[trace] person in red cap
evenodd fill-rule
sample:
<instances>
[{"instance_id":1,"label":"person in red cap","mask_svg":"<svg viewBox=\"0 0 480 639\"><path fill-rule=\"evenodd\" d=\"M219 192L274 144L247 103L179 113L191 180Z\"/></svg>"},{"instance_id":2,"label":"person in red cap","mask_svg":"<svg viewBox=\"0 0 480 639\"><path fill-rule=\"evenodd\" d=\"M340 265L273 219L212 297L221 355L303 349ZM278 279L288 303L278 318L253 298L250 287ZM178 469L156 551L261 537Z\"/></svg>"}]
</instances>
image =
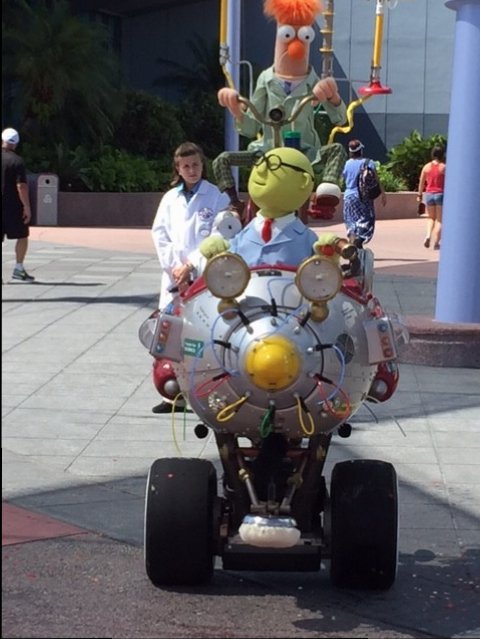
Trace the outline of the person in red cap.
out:
<instances>
[{"instance_id":1,"label":"person in red cap","mask_svg":"<svg viewBox=\"0 0 480 639\"><path fill-rule=\"evenodd\" d=\"M12 276L13 280L25 282L34 282L34 277L28 274L23 265L28 249L29 226L31 219L31 213L27 179L24 161L15 151L20 139L18 132L14 129L9 127L2 131L2 243L6 239L16 239L15 251L16 261Z\"/></svg>"}]
</instances>

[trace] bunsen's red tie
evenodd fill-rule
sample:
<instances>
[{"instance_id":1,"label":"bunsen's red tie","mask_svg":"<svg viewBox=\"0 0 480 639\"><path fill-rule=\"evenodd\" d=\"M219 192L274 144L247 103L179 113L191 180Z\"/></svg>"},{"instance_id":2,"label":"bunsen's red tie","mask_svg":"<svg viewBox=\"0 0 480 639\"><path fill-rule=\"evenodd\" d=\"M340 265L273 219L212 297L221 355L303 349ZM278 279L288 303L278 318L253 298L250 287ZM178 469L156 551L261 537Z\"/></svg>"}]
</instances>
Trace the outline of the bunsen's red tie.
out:
<instances>
[{"instance_id":1,"label":"bunsen's red tie","mask_svg":"<svg viewBox=\"0 0 480 639\"><path fill-rule=\"evenodd\" d=\"M271 240L272 234L271 225L272 227L273 220L272 218L268 218L264 220L263 226L261 232L261 236L264 242L268 242Z\"/></svg>"}]
</instances>

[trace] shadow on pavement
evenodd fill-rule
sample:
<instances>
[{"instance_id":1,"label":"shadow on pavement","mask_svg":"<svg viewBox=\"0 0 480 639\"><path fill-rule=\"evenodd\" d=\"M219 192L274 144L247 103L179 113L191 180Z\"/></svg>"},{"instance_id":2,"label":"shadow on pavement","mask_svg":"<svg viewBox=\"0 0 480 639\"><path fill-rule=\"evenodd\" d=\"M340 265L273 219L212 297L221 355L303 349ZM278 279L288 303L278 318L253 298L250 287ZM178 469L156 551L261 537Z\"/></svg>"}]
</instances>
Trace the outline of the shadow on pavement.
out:
<instances>
[{"instance_id":1,"label":"shadow on pavement","mask_svg":"<svg viewBox=\"0 0 480 639\"><path fill-rule=\"evenodd\" d=\"M427 528L407 517L400 531L400 550L397 580L389 591L338 590L332 587L328 575L328 560L319 573L292 573L215 571L213 580L207 587L155 589L146 576L142 549L145 476L132 476L110 481L26 495L8 501L86 529L90 534L10 546L3 549L4 591L4 627L7 634L18 615L15 593L22 592L20 626L34 627L37 634L8 634L2 636L193 637L304 637L306 632L319 636L418 637L442 637L479 636L466 633L480 627L480 608L478 604L480 589L480 544L470 543L478 528L478 519L465 509L453 507L448 501L400 480L400 503L424 503L428 512L436 512ZM449 535L442 517L453 522ZM470 542L462 540L462 530L470 532ZM82 634L75 634L75 625L81 620ZM248 609L249 623L244 627L242 617ZM222 634L214 621L221 619ZM280 625L284 633L277 634Z\"/></svg>"},{"instance_id":2,"label":"shadow on pavement","mask_svg":"<svg viewBox=\"0 0 480 639\"><path fill-rule=\"evenodd\" d=\"M72 282L58 282L44 281L36 279L32 282L10 281L5 283L9 285L32 286L45 286L54 287L58 286L79 287L94 287L103 286L106 284L102 282L95 283L89 282L90 283Z\"/></svg>"},{"instance_id":3,"label":"shadow on pavement","mask_svg":"<svg viewBox=\"0 0 480 639\"><path fill-rule=\"evenodd\" d=\"M130 295L108 296L103 295L100 297L73 296L43 298L39 297L35 298L35 303L60 303L64 302L69 303L108 304L128 304L142 307L146 306L155 305L157 296L147 295ZM1 302L24 303L32 302L31 298L3 298Z\"/></svg>"}]
</instances>

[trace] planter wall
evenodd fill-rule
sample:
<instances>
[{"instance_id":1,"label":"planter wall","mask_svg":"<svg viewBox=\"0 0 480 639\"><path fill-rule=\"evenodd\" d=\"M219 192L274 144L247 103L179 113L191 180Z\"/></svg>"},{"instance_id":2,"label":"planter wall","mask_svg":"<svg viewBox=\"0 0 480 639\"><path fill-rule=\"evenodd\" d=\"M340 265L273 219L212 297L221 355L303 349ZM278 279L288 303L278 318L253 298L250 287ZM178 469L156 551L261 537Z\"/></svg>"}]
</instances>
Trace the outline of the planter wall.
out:
<instances>
[{"instance_id":1,"label":"planter wall","mask_svg":"<svg viewBox=\"0 0 480 639\"><path fill-rule=\"evenodd\" d=\"M58 226L73 227L116 227L151 227L161 198L163 194L155 192L141 193L86 193L58 192Z\"/></svg>"},{"instance_id":2,"label":"planter wall","mask_svg":"<svg viewBox=\"0 0 480 639\"><path fill-rule=\"evenodd\" d=\"M145 193L83 193L61 192L58 195L58 226L71 227L151 227L158 205L163 194L155 192ZM416 192L387 193L387 203L384 208L378 200L376 207L378 219L390 219L413 218L417 217L417 211ZM341 202L337 209L336 222L341 221ZM242 198L246 199L245 193Z\"/></svg>"}]
</instances>

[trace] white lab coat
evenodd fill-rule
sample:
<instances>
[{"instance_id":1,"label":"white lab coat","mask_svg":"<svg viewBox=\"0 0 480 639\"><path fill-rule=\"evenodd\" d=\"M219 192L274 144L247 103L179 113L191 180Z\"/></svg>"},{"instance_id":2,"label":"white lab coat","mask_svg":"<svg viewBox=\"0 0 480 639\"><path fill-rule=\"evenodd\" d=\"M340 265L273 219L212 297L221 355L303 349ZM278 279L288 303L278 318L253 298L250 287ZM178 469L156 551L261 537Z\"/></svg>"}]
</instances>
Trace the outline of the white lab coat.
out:
<instances>
[{"instance_id":1,"label":"white lab coat","mask_svg":"<svg viewBox=\"0 0 480 639\"><path fill-rule=\"evenodd\" d=\"M218 212L229 207L229 198L227 194L221 192L217 187L206 180L201 180L200 186L188 203L181 187L175 187L166 192L160 202L152 227L152 236L162 270L162 276L159 303L159 308L165 308L175 297L167 289L175 283L172 277L172 268L190 262L194 267L198 267L199 252L196 250L201 242L211 234L213 222Z\"/></svg>"}]
</instances>

